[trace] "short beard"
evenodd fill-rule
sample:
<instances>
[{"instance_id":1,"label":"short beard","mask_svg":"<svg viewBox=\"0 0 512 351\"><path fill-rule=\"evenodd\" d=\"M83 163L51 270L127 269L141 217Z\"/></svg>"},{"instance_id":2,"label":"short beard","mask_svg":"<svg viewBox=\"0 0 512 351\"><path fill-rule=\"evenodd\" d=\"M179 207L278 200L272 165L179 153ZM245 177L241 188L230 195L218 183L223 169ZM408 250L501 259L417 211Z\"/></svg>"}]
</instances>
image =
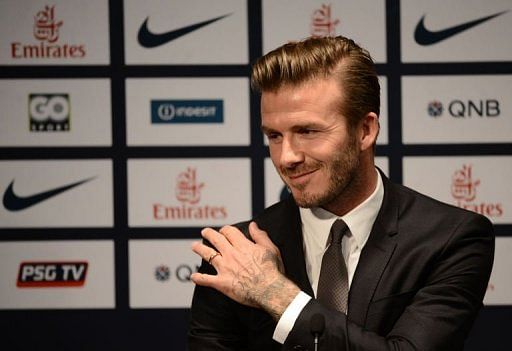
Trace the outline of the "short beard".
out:
<instances>
[{"instance_id":1,"label":"short beard","mask_svg":"<svg viewBox=\"0 0 512 351\"><path fill-rule=\"evenodd\" d=\"M295 201L299 207L307 208L320 207L325 207L342 197L353 182L357 174L360 164L359 154L355 138L348 141L347 145L343 151L335 155L331 163L318 165L327 169L327 173L330 174L328 187L325 192L316 194L309 193L298 187L296 188L301 194L301 196L294 196Z\"/></svg>"}]
</instances>

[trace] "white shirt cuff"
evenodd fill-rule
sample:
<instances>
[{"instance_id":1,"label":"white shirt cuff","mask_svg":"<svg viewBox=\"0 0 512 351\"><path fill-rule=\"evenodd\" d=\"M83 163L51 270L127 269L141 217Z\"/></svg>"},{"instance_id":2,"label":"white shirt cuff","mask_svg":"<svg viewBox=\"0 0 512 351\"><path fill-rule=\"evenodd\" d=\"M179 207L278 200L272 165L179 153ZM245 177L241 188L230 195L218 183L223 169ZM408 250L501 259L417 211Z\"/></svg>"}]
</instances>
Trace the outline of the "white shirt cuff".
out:
<instances>
[{"instance_id":1,"label":"white shirt cuff","mask_svg":"<svg viewBox=\"0 0 512 351\"><path fill-rule=\"evenodd\" d=\"M295 322L302 310L311 298L310 296L301 291L300 291L294 299L289 305L284 312L278 322L275 330L273 335L273 339L279 343L284 344L284 343L295 323Z\"/></svg>"}]
</instances>

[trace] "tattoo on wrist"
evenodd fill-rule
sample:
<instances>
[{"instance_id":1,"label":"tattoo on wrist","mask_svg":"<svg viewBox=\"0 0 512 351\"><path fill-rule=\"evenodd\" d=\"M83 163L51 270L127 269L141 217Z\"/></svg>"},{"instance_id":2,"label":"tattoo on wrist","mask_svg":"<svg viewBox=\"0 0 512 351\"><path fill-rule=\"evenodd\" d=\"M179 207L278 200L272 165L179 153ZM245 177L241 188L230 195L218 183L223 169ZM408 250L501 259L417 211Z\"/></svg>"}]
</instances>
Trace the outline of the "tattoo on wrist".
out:
<instances>
[{"instance_id":1,"label":"tattoo on wrist","mask_svg":"<svg viewBox=\"0 0 512 351\"><path fill-rule=\"evenodd\" d=\"M298 288L283 275L284 271L282 263L279 257L268 249L261 255L256 255L251 258L256 268L243 267L236 273L232 288L239 293L244 303L253 306L262 308L270 314L274 320L278 320L286 308L298 292Z\"/></svg>"}]
</instances>

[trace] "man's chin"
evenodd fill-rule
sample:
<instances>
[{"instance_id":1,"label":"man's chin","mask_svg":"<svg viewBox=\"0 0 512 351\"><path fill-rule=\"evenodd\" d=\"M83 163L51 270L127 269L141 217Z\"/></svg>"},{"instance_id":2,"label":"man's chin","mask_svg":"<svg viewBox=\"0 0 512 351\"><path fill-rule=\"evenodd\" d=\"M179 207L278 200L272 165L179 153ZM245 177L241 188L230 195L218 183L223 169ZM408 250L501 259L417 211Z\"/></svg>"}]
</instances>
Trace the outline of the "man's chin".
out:
<instances>
[{"instance_id":1,"label":"man's chin","mask_svg":"<svg viewBox=\"0 0 512 351\"><path fill-rule=\"evenodd\" d=\"M296 194L292 191L291 195L292 195L294 199L296 204L300 207L305 208L309 208L318 207L322 205L322 203L319 198L315 198L308 194Z\"/></svg>"}]
</instances>

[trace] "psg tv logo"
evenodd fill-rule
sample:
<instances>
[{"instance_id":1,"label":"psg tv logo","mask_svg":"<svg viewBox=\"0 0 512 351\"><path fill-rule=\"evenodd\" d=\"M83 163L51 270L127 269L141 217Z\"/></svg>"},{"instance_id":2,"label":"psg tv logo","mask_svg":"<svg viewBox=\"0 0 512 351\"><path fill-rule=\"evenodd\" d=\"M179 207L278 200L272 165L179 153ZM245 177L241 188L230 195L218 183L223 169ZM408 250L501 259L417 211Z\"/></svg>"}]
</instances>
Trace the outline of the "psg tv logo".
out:
<instances>
[{"instance_id":1,"label":"psg tv logo","mask_svg":"<svg viewBox=\"0 0 512 351\"><path fill-rule=\"evenodd\" d=\"M56 14L56 5L52 6L46 6L35 14L33 27L32 29L33 35L36 41L29 43L24 43L16 41L11 43L11 57L14 59L29 59L50 58L54 59L65 58L74 58L78 59L86 57L86 49L84 44L80 44L63 42L59 42L61 31L64 26L64 21L58 18Z\"/></svg>"},{"instance_id":2,"label":"psg tv logo","mask_svg":"<svg viewBox=\"0 0 512 351\"><path fill-rule=\"evenodd\" d=\"M89 264L85 261L52 261L48 262L21 262L19 268L17 282L16 284L18 288L41 288L64 287L82 287L85 283Z\"/></svg>"}]
</instances>

